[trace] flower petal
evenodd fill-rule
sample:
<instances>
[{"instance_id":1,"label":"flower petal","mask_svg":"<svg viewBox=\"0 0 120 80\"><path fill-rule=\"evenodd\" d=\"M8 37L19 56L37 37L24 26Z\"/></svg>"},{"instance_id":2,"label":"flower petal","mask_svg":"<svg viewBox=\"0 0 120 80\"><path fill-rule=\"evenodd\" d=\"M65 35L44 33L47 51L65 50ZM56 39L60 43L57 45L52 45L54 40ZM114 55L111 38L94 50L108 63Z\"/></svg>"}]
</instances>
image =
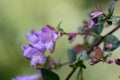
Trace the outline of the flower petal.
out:
<instances>
[{"instance_id":1,"label":"flower petal","mask_svg":"<svg viewBox=\"0 0 120 80\"><path fill-rule=\"evenodd\" d=\"M28 58L32 58L32 56L38 51L35 49L30 47L28 48L24 51L23 55Z\"/></svg>"},{"instance_id":2,"label":"flower petal","mask_svg":"<svg viewBox=\"0 0 120 80\"><path fill-rule=\"evenodd\" d=\"M35 55L34 55L31 60L31 64L32 66L36 66L38 64L42 65L45 64L46 60L46 58L44 54L40 53Z\"/></svg>"},{"instance_id":3,"label":"flower petal","mask_svg":"<svg viewBox=\"0 0 120 80\"><path fill-rule=\"evenodd\" d=\"M30 34L26 34L26 38L31 41L35 43L38 42L38 38L35 34L35 31L33 30L32 29Z\"/></svg>"},{"instance_id":4,"label":"flower petal","mask_svg":"<svg viewBox=\"0 0 120 80\"><path fill-rule=\"evenodd\" d=\"M22 48L23 53L27 48L27 46L26 45L22 45L21 50Z\"/></svg>"}]
</instances>

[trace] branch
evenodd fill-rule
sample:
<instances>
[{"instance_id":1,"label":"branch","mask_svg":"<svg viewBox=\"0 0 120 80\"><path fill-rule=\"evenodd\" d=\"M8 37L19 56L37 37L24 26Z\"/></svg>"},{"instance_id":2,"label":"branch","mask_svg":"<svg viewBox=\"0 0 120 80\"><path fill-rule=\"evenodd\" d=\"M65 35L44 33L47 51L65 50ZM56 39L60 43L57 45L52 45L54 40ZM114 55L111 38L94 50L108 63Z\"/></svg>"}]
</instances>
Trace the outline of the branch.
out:
<instances>
[{"instance_id":1,"label":"branch","mask_svg":"<svg viewBox=\"0 0 120 80\"><path fill-rule=\"evenodd\" d=\"M69 34L78 35L87 35L96 37L97 35L92 33L84 32L75 32L71 33L65 32L61 32L61 36L64 35L71 35Z\"/></svg>"},{"instance_id":2,"label":"branch","mask_svg":"<svg viewBox=\"0 0 120 80\"><path fill-rule=\"evenodd\" d=\"M79 80L84 80L83 77L83 68L80 68L80 73L81 71L80 75L81 73L81 79Z\"/></svg>"},{"instance_id":3,"label":"branch","mask_svg":"<svg viewBox=\"0 0 120 80\"><path fill-rule=\"evenodd\" d=\"M83 68L81 66L78 72L76 80L84 80L83 75Z\"/></svg>"},{"instance_id":4,"label":"branch","mask_svg":"<svg viewBox=\"0 0 120 80\"><path fill-rule=\"evenodd\" d=\"M65 80L69 80L77 68L76 68L72 69L72 70L69 74Z\"/></svg>"},{"instance_id":5,"label":"branch","mask_svg":"<svg viewBox=\"0 0 120 80\"><path fill-rule=\"evenodd\" d=\"M102 41L103 41L105 37L113 33L118 29L120 28L120 25L118 26L105 35L102 37L101 38L92 48L87 51L88 56L92 51L93 51L94 47L99 46Z\"/></svg>"}]
</instances>

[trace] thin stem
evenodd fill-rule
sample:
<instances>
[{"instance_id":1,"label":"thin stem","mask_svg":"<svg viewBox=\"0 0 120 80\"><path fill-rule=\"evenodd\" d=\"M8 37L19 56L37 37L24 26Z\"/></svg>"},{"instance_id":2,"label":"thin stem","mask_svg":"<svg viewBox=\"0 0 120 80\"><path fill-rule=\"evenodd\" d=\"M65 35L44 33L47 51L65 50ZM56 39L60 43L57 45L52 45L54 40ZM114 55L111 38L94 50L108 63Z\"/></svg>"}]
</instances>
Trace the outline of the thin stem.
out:
<instances>
[{"instance_id":1,"label":"thin stem","mask_svg":"<svg viewBox=\"0 0 120 80\"><path fill-rule=\"evenodd\" d=\"M83 77L83 68L80 68L80 73L81 79L79 80L84 80Z\"/></svg>"},{"instance_id":2,"label":"thin stem","mask_svg":"<svg viewBox=\"0 0 120 80\"><path fill-rule=\"evenodd\" d=\"M71 33L65 32L61 32L61 35L71 35L69 34L76 35L85 35L94 36L95 37L99 35L97 35L92 33L84 32L75 32Z\"/></svg>"},{"instance_id":3,"label":"thin stem","mask_svg":"<svg viewBox=\"0 0 120 80\"><path fill-rule=\"evenodd\" d=\"M78 72L76 80L84 80L83 77L83 68L80 67L80 68Z\"/></svg>"},{"instance_id":4,"label":"thin stem","mask_svg":"<svg viewBox=\"0 0 120 80\"><path fill-rule=\"evenodd\" d=\"M71 71L65 80L69 80L73 74L76 70L78 68L75 68L71 70Z\"/></svg>"}]
</instances>

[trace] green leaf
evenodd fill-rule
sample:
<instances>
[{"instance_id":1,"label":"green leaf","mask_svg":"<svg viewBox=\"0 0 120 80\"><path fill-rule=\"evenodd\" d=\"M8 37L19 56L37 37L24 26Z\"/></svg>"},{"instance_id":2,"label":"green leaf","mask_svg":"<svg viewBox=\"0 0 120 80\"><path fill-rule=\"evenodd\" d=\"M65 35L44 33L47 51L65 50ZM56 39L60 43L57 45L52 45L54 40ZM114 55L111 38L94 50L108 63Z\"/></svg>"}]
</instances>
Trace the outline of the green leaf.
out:
<instances>
[{"instance_id":1,"label":"green leaf","mask_svg":"<svg viewBox=\"0 0 120 80\"><path fill-rule=\"evenodd\" d=\"M92 42L91 47L95 45L100 39L101 38L94 38Z\"/></svg>"},{"instance_id":2,"label":"green leaf","mask_svg":"<svg viewBox=\"0 0 120 80\"><path fill-rule=\"evenodd\" d=\"M112 25L112 22L118 19L117 18L116 16L111 16L111 17L107 19L107 23L110 25Z\"/></svg>"},{"instance_id":3,"label":"green leaf","mask_svg":"<svg viewBox=\"0 0 120 80\"><path fill-rule=\"evenodd\" d=\"M59 76L55 73L47 69L42 68L40 69L44 80L60 80Z\"/></svg>"},{"instance_id":4,"label":"green leaf","mask_svg":"<svg viewBox=\"0 0 120 80\"><path fill-rule=\"evenodd\" d=\"M80 53L79 54L77 58L74 62L69 65L70 67L75 68L79 67L86 68L86 67L83 63L83 61L89 59L89 58L85 50Z\"/></svg>"},{"instance_id":5,"label":"green leaf","mask_svg":"<svg viewBox=\"0 0 120 80\"><path fill-rule=\"evenodd\" d=\"M89 58L86 51L84 49L80 54L77 59L80 60L85 60L89 59Z\"/></svg>"},{"instance_id":6,"label":"green leaf","mask_svg":"<svg viewBox=\"0 0 120 80\"><path fill-rule=\"evenodd\" d=\"M74 49L69 49L68 52L68 58L70 62L74 62L75 61L77 56L76 55L76 51L75 53Z\"/></svg>"},{"instance_id":7,"label":"green leaf","mask_svg":"<svg viewBox=\"0 0 120 80\"><path fill-rule=\"evenodd\" d=\"M116 37L113 35L109 35L105 37L104 43L105 45L112 44L112 48L111 49L105 48L105 51L109 51L107 52L112 51L114 50L120 46L120 42L117 37Z\"/></svg>"},{"instance_id":8,"label":"green leaf","mask_svg":"<svg viewBox=\"0 0 120 80\"><path fill-rule=\"evenodd\" d=\"M110 16L112 16L114 11L115 3L113 3L109 6L108 11Z\"/></svg>"},{"instance_id":9,"label":"green leaf","mask_svg":"<svg viewBox=\"0 0 120 80\"><path fill-rule=\"evenodd\" d=\"M59 31L63 31L64 30L60 27L62 22L61 20L57 26L57 30Z\"/></svg>"},{"instance_id":10,"label":"green leaf","mask_svg":"<svg viewBox=\"0 0 120 80\"><path fill-rule=\"evenodd\" d=\"M75 68L80 67L86 69L86 66L84 65L82 60L78 61L80 60L76 60L75 62L69 65L70 67Z\"/></svg>"},{"instance_id":11,"label":"green leaf","mask_svg":"<svg viewBox=\"0 0 120 80\"><path fill-rule=\"evenodd\" d=\"M102 32L104 25L103 27L103 23L100 24L93 27L93 31L97 34L100 34Z\"/></svg>"},{"instance_id":12,"label":"green leaf","mask_svg":"<svg viewBox=\"0 0 120 80\"><path fill-rule=\"evenodd\" d=\"M93 28L93 32L97 33L95 34L100 34L102 31L104 26L104 22L105 22L103 19L103 15L100 15L98 18L98 22L97 23Z\"/></svg>"},{"instance_id":13,"label":"green leaf","mask_svg":"<svg viewBox=\"0 0 120 80\"><path fill-rule=\"evenodd\" d=\"M108 21L106 22L110 25L112 25L112 21Z\"/></svg>"}]
</instances>

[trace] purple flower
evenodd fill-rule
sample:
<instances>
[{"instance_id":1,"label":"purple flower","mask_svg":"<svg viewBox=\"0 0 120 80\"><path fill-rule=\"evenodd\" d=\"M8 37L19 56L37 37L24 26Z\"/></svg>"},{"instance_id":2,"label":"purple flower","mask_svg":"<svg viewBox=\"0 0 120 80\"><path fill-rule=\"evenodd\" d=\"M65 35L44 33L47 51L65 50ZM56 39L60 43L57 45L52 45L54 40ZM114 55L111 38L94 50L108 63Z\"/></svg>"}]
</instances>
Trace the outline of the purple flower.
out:
<instances>
[{"instance_id":1,"label":"purple flower","mask_svg":"<svg viewBox=\"0 0 120 80\"><path fill-rule=\"evenodd\" d=\"M35 43L39 41L37 35L34 33L36 33L35 30L32 29L30 32L30 34L26 34L26 38L31 41Z\"/></svg>"},{"instance_id":2,"label":"purple flower","mask_svg":"<svg viewBox=\"0 0 120 80\"><path fill-rule=\"evenodd\" d=\"M11 79L14 80L41 80L42 76L39 74L33 74L35 75L31 75L27 76L29 75L19 76L18 77Z\"/></svg>"},{"instance_id":3,"label":"purple flower","mask_svg":"<svg viewBox=\"0 0 120 80\"><path fill-rule=\"evenodd\" d=\"M58 37L57 33L56 33L53 31L47 26L44 27L40 30L42 31L35 34L38 36L40 44L44 44L44 47L49 50L53 49L55 44L55 40L56 41ZM39 46L38 45L38 47L39 47Z\"/></svg>"},{"instance_id":4,"label":"purple flower","mask_svg":"<svg viewBox=\"0 0 120 80\"><path fill-rule=\"evenodd\" d=\"M30 34L27 34L26 37L29 41L30 39L30 42L28 46L28 47L24 45L22 47L23 55L27 58L31 60L31 65L33 66L40 65L44 65L46 61L46 59L45 54L44 54L46 50L48 50L52 53L53 52L55 47L55 43L58 37L59 37L57 33L53 27L46 25L48 26L45 26L42 28L40 32L36 32L33 30L31 30Z\"/></svg>"},{"instance_id":5,"label":"purple flower","mask_svg":"<svg viewBox=\"0 0 120 80\"><path fill-rule=\"evenodd\" d=\"M37 64L41 65L45 64L46 60L46 58L44 54L45 53L41 53L45 51L43 48L44 51L40 51L39 49L32 47L28 47L28 48L24 45L22 46L23 54L25 57L30 59L31 60L31 64L32 66L36 66Z\"/></svg>"},{"instance_id":6,"label":"purple flower","mask_svg":"<svg viewBox=\"0 0 120 80\"><path fill-rule=\"evenodd\" d=\"M98 17L104 13L99 11L98 12L94 12L90 14L90 21L88 23L89 28L95 27L93 26L96 25L97 22L98 24Z\"/></svg>"},{"instance_id":7,"label":"purple flower","mask_svg":"<svg viewBox=\"0 0 120 80\"><path fill-rule=\"evenodd\" d=\"M94 12L90 14L90 15L92 19L97 17L102 14L104 13L99 11L98 12Z\"/></svg>"}]
</instances>

